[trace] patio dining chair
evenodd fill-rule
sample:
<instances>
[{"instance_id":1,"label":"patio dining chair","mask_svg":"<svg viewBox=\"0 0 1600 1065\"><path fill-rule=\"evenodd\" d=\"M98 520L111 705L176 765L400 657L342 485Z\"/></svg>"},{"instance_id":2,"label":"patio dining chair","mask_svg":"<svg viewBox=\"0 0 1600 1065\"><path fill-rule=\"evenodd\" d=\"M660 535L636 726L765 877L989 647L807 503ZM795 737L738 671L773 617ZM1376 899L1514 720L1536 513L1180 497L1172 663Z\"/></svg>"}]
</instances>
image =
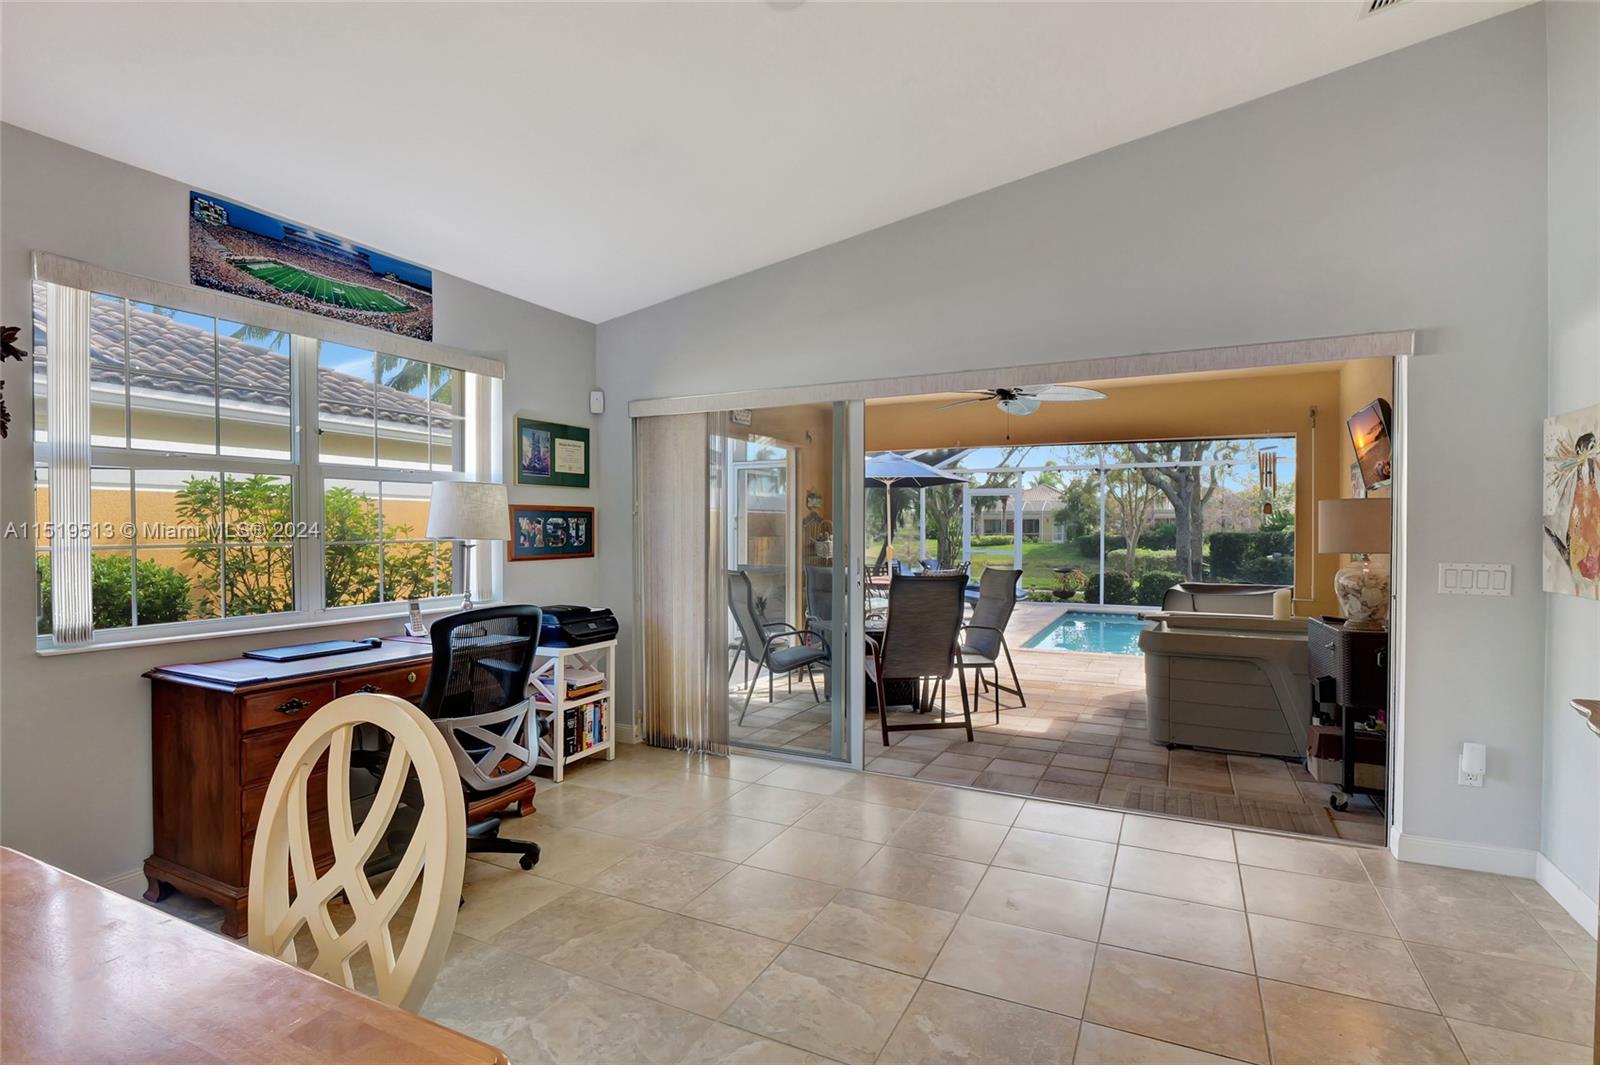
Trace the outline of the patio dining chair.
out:
<instances>
[{"instance_id":1,"label":"patio dining chair","mask_svg":"<svg viewBox=\"0 0 1600 1065\"><path fill-rule=\"evenodd\" d=\"M813 628L798 629L791 625L761 621L756 605L754 591L749 575L741 571L729 571L727 575L728 587L728 604L748 654L756 659L755 681L759 681L762 669L767 670L769 705L774 701L774 677L781 672L789 678L792 691L792 673L803 668L812 687L814 699L821 703L811 666L831 660L831 647L825 635ZM755 686L752 682L747 687L739 718L741 726L748 710Z\"/></svg>"},{"instance_id":2,"label":"patio dining chair","mask_svg":"<svg viewBox=\"0 0 1600 1065\"><path fill-rule=\"evenodd\" d=\"M965 729L969 743L974 737L958 638L962 618L965 575L913 577L896 574L891 581L890 610L881 639L866 636L871 656L866 667L874 684L884 746L889 746L889 732L955 727ZM889 725L886 684L896 681L915 682L923 692L936 685L940 692L940 719ZM953 672L957 676L962 702L962 721L947 721L945 710L944 684Z\"/></svg>"},{"instance_id":3,"label":"patio dining chair","mask_svg":"<svg viewBox=\"0 0 1600 1065\"><path fill-rule=\"evenodd\" d=\"M977 598L971 616L963 627L960 640L961 668L975 670L977 692L974 697L981 697L984 685L988 682L994 691L996 722L1000 716L1000 695L1001 691L1018 696L1019 706L1026 707L1026 702L1004 632L1016 605L1016 589L1022 575L1022 570L988 567L981 575ZM1002 653L1012 678L1012 686L1004 686L1000 678L999 663ZM993 681L989 682L984 671L993 670Z\"/></svg>"}]
</instances>

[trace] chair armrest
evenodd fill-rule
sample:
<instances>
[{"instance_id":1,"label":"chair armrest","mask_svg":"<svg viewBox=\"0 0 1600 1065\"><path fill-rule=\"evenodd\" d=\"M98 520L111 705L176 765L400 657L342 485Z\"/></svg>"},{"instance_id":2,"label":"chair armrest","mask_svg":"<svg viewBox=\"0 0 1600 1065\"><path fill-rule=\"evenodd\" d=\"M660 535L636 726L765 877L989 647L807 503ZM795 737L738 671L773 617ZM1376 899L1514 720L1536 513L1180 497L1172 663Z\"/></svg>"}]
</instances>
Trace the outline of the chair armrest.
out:
<instances>
[{"instance_id":1,"label":"chair armrest","mask_svg":"<svg viewBox=\"0 0 1600 1065\"><path fill-rule=\"evenodd\" d=\"M863 633L863 636L870 650L875 663L881 664L882 651L880 642L869 633Z\"/></svg>"},{"instance_id":2,"label":"chair armrest","mask_svg":"<svg viewBox=\"0 0 1600 1065\"><path fill-rule=\"evenodd\" d=\"M806 631L798 629L791 625L779 623L774 623L764 627L765 639L764 646L770 648L775 641L789 639L796 639L804 635Z\"/></svg>"}]
</instances>

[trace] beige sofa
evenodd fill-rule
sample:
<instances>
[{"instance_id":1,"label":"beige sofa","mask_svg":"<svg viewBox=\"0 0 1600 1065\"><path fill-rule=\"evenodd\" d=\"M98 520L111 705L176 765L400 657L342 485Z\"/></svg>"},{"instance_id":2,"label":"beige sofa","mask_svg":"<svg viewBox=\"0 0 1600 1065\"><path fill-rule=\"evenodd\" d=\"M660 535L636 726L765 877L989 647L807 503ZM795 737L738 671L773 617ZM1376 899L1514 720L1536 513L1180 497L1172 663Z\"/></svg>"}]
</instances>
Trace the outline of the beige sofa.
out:
<instances>
[{"instance_id":1,"label":"beige sofa","mask_svg":"<svg viewBox=\"0 0 1600 1065\"><path fill-rule=\"evenodd\" d=\"M1265 585L1225 584L1198 582L1181 582L1166 591L1161 609L1167 612L1193 612L1238 615L1255 615L1271 617L1273 613L1273 596L1282 586Z\"/></svg>"},{"instance_id":2,"label":"beige sofa","mask_svg":"<svg viewBox=\"0 0 1600 1065\"><path fill-rule=\"evenodd\" d=\"M1144 615L1152 624L1139 635L1146 671L1148 737L1154 743L1293 758L1304 756L1310 713L1306 623L1304 619L1276 620L1270 617L1271 594L1265 596L1267 616L1173 611ZM1238 596L1236 605L1259 602L1259 597Z\"/></svg>"}]
</instances>

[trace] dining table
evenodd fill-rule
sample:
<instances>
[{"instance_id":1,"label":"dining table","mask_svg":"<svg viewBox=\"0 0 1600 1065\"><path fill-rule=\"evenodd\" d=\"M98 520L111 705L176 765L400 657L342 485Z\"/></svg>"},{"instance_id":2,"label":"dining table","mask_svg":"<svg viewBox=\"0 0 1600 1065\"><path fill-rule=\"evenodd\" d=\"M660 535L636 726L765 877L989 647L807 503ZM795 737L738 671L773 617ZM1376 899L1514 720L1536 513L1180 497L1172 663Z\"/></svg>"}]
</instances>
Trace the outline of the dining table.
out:
<instances>
[{"instance_id":1,"label":"dining table","mask_svg":"<svg viewBox=\"0 0 1600 1065\"><path fill-rule=\"evenodd\" d=\"M330 1062L396 1065L507 1063L505 1055L494 1047L331 982L9 848L0 848L0 1059L10 1065L69 1062L246 1063L293 1065Z\"/></svg>"}]
</instances>

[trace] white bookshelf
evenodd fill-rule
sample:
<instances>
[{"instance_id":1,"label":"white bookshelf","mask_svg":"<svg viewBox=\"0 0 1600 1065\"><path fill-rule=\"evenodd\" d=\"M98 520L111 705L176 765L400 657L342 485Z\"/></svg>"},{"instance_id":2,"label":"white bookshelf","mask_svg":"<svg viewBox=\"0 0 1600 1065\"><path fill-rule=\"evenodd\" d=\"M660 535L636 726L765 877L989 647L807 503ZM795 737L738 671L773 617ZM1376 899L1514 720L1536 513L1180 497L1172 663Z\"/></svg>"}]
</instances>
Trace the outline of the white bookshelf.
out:
<instances>
[{"instance_id":1,"label":"white bookshelf","mask_svg":"<svg viewBox=\"0 0 1600 1065\"><path fill-rule=\"evenodd\" d=\"M566 765L602 753L608 762L616 757L616 741L613 692L615 686L617 641L613 640L574 647L542 647L537 651L533 671L529 679L529 693L540 721L549 723L548 732L541 728L538 743L538 763L551 767L553 781L561 782ZM602 739L591 746L566 755L566 711L598 706ZM566 698L569 672L580 669L600 672L605 677L600 691L575 699Z\"/></svg>"}]
</instances>

